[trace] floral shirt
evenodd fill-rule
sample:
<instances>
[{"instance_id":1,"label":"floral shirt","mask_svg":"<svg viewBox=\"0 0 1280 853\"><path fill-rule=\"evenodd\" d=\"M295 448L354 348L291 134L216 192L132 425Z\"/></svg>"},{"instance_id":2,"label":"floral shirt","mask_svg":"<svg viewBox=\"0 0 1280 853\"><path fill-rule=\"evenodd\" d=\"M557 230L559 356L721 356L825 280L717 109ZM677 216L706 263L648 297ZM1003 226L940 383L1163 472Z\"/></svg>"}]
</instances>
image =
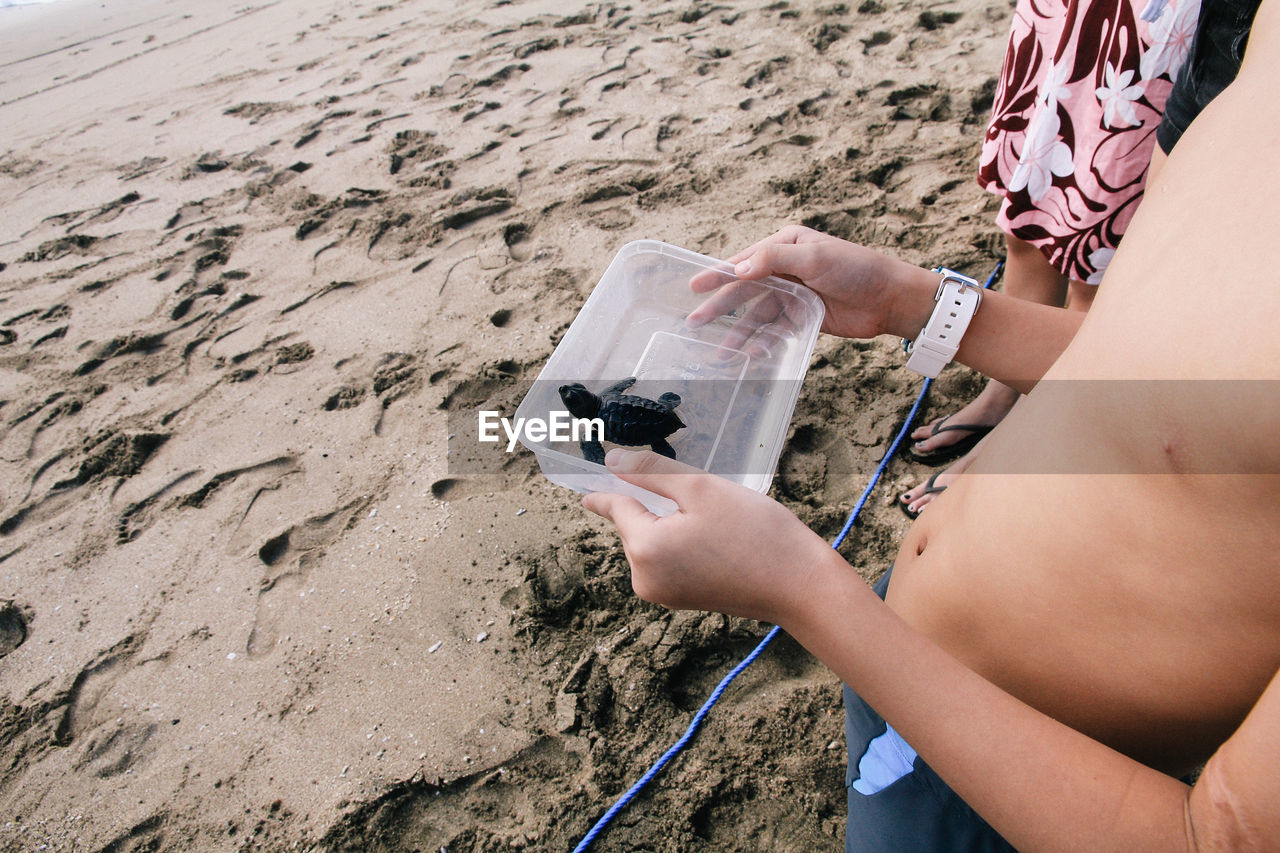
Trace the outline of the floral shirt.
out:
<instances>
[{"instance_id":1,"label":"floral shirt","mask_svg":"<svg viewBox=\"0 0 1280 853\"><path fill-rule=\"evenodd\" d=\"M1139 10L1128 0L1019 0L980 160L979 181L988 191L1004 196L996 225L1011 235L1037 246L1060 272L1075 280L1098 284L1141 197L1165 99L1188 54L1197 24L1200 0L1152 0Z\"/></svg>"}]
</instances>

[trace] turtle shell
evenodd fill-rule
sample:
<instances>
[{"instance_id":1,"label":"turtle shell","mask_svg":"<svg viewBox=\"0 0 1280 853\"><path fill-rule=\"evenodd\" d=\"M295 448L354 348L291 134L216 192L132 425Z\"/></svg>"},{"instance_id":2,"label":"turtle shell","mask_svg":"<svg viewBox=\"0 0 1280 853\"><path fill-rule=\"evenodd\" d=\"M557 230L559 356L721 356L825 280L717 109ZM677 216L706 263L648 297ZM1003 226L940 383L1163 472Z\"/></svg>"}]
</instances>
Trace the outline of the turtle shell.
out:
<instances>
[{"instance_id":1,"label":"turtle shell","mask_svg":"<svg viewBox=\"0 0 1280 853\"><path fill-rule=\"evenodd\" d=\"M614 443L631 446L649 444L665 438L685 426L669 404L642 397L624 394L602 395L599 415L605 426L605 439Z\"/></svg>"}]
</instances>

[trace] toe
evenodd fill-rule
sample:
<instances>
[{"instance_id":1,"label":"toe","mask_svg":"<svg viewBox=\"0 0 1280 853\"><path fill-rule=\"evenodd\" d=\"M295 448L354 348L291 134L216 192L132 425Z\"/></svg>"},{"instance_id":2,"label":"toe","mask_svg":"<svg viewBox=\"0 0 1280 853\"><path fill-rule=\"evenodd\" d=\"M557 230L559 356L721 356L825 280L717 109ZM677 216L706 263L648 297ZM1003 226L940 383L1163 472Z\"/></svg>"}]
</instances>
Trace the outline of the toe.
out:
<instances>
[{"instance_id":1,"label":"toe","mask_svg":"<svg viewBox=\"0 0 1280 853\"><path fill-rule=\"evenodd\" d=\"M935 494L924 494L924 495L905 502L906 508L912 513L918 515L938 496Z\"/></svg>"},{"instance_id":2,"label":"toe","mask_svg":"<svg viewBox=\"0 0 1280 853\"><path fill-rule=\"evenodd\" d=\"M933 421L919 426L910 433L910 438L917 443L917 447L921 441L930 438L933 430L944 418L938 418Z\"/></svg>"}]
</instances>

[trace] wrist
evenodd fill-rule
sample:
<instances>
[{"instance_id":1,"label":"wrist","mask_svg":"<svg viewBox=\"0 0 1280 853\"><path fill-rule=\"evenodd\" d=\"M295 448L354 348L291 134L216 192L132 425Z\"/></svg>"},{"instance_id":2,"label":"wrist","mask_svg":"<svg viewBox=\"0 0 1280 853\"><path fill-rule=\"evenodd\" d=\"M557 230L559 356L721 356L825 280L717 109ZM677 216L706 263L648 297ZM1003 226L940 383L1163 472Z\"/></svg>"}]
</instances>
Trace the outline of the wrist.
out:
<instances>
[{"instance_id":1,"label":"wrist","mask_svg":"<svg viewBox=\"0 0 1280 853\"><path fill-rule=\"evenodd\" d=\"M835 550L814 533L812 546L797 553L796 567L801 574L786 585L786 594L774 602L774 612L769 620L781 627L793 636L806 632L807 627L823 619L822 609L832 601L845 599L845 595L840 591L845 584L866 587L865 582L853 567Z\"/></svg>"},{"instance_id":2,"label":"wrist","mask_svg":"<svg viewBox=\"0 0 1280 853\"><path fill-rule=\"evenodd\" d=\"M912 341L929 322L936 304L935 298L938 287L938 274L930 270L902 263L901 268L890 273L895 284L892 290L892 299L885 326L884 333Z\"/></svg>"},{"instance_id":3,"label":"wrist","mask_svg":"<svg viewBox=\"0 0 1280 853\"><path fill-rule=\"evenodd\" d=\"M783 620L776 622L786 633L834 671L845 682L852 685L867 684L866 665L884 657L873 654L878 642L886 633L884 628L897 618L857 570L829 546L821 560L815 563L814 583L802 605L787 612Z\"/></svg>"},{"instance_id":4,"label":"wrist","mask_svg":"<svg viewBox=\"0 0 1280 853\"><path fill-rule=\"evenodd\" d=\"M960 344L981 302L983 289L973 278L943 267L932 270L941 276L935 296L935 306L927 324L914 340L903 339L908 357L906 367L926 377L936 378L942 369L954 359L959 350Z\"/></svg>"}]
</instances>

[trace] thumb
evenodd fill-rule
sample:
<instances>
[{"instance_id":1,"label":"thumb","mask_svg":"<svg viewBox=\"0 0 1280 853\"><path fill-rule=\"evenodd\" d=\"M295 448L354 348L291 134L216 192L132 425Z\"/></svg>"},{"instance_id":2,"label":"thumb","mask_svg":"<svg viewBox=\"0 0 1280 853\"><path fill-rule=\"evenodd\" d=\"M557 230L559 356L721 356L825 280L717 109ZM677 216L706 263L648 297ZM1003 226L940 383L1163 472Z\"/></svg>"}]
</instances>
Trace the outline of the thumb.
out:
<instances>
[{"instance_id":1,"label":"thumb","mask_svg":"<svg viewBox=\"0 0 1280 853\"><path fill-rule=\"evenodd\" d=\"M614 447L606 456L605 462L608 469L622 480L672 500L682 507L700 477L710 476L699 469L649 450L624 450Z\"/></svg>"}]
</instances>

